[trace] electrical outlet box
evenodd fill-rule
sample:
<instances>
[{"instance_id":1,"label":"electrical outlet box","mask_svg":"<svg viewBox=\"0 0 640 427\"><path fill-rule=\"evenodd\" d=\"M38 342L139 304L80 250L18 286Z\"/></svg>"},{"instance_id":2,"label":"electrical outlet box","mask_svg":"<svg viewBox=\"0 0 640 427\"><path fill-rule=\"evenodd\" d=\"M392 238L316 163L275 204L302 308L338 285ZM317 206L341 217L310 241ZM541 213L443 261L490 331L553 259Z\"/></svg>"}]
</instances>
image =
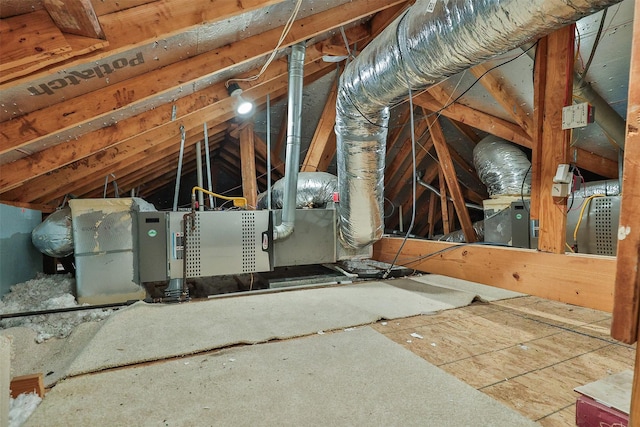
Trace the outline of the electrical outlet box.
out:
<instances>
[{"instance_id":1,"label":"electrical outlet box","mask_svg":"<svg viewBox=\"0 0 640 427\"><path fill-rule=\"evenodd\" d=\"M594 109L589 103L582 103L564 107L562 114L562 128L563 130L587 126L589 123L593 123L594 119Z\"/></svg>"},{"instance_id":2,"label":"electrical outlet box","mask_svg":"<svg viewBox=\"0 0 640 427\"><path fill-rule=\"evenodd\" d=\"M552 197L567 197L569 194L569 189L570 185L567 183L553 183L552 188Z\"/></svg>"}]
</instances>

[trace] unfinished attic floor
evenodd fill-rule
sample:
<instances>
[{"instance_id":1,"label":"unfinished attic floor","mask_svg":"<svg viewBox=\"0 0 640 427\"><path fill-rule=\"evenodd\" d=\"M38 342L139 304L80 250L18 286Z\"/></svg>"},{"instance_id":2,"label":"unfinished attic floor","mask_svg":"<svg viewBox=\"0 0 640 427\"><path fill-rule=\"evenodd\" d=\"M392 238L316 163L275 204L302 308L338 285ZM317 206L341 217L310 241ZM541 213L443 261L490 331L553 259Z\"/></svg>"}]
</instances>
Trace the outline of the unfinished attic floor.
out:
<instances>
[{"instance_id":1,"label":"unfinished attic floor","mask_svg":"<svg viewBox=\"0 0 640 427\"><path fill-rule=\"evenodd\" d=\"M575 403L578 396L574 388L626 370L633 370L635 357L635 345L629 346L612 339L609 334L611 314L530 296L525 296L488 303L474 303L468 306L442 312L432 316L424 315L378 323L373 328L422 358L543 426L575 426Z\"/></svg>"},{"instance_id":2,"label":"unfinished attic floor","mask_svg":"<svg viewBox=\"0 0 640 427\"><path fill-rule=\"evenodd\" d=\"M417 425L466 425L525 425L534 421L544 426L575 426L575 388L634 367L635 348L618 343L609 337L610 314L460 281L452 284L449 278L430 276L260 295L241 295L203 302L170 306L140 304L127 308L105 323L69 369L70 377L53 387L27 425L89 425L100 419L118 426L123 419L138 425L295 425L363 425ZM490 302L471 302L475 294ZM234 338L233 329L244 331Z\"/></svg>"}]
</instances>

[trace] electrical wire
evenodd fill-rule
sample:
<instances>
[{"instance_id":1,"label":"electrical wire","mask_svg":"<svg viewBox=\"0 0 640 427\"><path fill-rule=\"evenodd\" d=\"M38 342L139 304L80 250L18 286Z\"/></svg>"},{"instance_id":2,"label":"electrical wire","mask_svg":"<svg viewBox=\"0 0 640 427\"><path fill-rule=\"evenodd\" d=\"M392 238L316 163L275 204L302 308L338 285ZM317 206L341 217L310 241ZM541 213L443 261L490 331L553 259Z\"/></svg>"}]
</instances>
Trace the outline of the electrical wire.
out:
<instances>
[{"instance_id":1,"label":"electrical wire","mask_svg":"<svg viewBox=\"0 0 640 427\"><path fill-rule=\"evenodd\" d=\"M574 244L577 243L577 236L582 220L584 212L587 207L594 198L601 197L607 197L603 194L595 194L590 196L583 202L583 203L582 207L580 211L577 223L573 234Z\"/></svg>"},{"instance_id":2,"label":"electrical wire","mask_svg":"<svg viewBox=\"0 0 640 427\"><path fill-rule=\"evenodd\" d=\"M583 72L580 75L580 80L584 80L594 57L597 47L598 47L603 30L604 25L607 14L607 9L604 9L600 23L594 42L590 55L586 63L583 68Z\"/></svg>"},{"instance_id":3,"label":"electrical wire","mask_svg":"<svg viewBox=\"0 0 640 427\"><path fill-rule=\"evenodd\" d=\"M407 86L409 98L410 123L411 141L412 163L412 214L409 227L397 252L392 262L381 278L385 279L389 276L409 236L413 230L415 224L416 212L416 189L417 185L416 156L416 143L415 132L414 111L412 91L411 83L408 76L405 65L403 66L403 70ZM401 27L399 24L397 28Z\"/></svg>"},{"instance_id":4,"label":"electrical wire","mask_svg":"<svg viewBox=\"0 0 640 427\"><path fill-rule=\"evenodd\" d=\"M276 46L261 69L257 74L250 77L244 78L233 78L226 81L225 86L228 88L231 82L249 82L254 81L259 79L266 70L271 63L275 57L279 49L292 27L301 6L303 0L297 0L296 4L292 13L287 21L284 26L283 31Z\"/></svg>"},{"instance_id":5,"label":"electrical wire","mask_svg":"<svg viewBox=\"0 0 640 427\"><path fill-rule=\"evenodd\" d=\"M428 254L419 256L411 259L402 263L398 263L397 265L407 267L411 264L414 264L425 260L432 257L451 251L469 246L492 246L507 247L511 248L512 246L506 244L494 242L465 242L467 243L456 244Z\"/></svg>"},{"instance_id":6,"label":"electrical wire","mask_svg":"<svg viewBox=\"0 0 640 427\"><path fill-rule=\"evenodd\" d=\"M434 115L440 115L442 111L443 111L450 107L454 104L467 93L487 74L492 71L509 63L514 61L524 55L535 46L539 43L537 41L521 53L514 57L490 68L481 75L468 87L459 95L450 102L439 109L429 114L417 117L418 120L425 119ZM352 105L360 115L364 119L370 124L377 127L390 129L389 126L380 125L371 121L368 117L367 118L353 101L347 92L345 91L345 95Z\"/></svg>"}]
</instances>

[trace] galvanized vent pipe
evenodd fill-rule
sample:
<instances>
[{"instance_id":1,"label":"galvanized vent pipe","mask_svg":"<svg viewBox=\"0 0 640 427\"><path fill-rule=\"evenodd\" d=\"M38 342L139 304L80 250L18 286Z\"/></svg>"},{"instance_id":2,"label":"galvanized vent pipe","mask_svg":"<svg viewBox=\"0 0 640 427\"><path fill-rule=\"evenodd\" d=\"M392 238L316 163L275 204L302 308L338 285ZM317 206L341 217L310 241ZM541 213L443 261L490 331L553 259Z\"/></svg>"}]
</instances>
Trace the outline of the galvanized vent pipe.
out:
<instances>
[{"instance_id":1,"label":"galvanized vent pipe","mask_svg":"<svg viewBox=\"0 0 640 427\"><path fill-rule=\"evenodd\" d=\"M302 100L304 72L304 63L306 47L303 41L291 47L289 62L287 134L285 173L285 180L284 199L281 224L274 226L274 240L282 239L292 234L294 229L297 185L299 168L301 133Z\"/></svg>"},{"instance_id":2,"label":"galvanized vent pipe","mask_svg":"<svg viewBox=\"0 0 640 427\"><path fill-rule=\"evenodd\" d=\"M563 26L621 1L615 0L453 0L444 1L418 0L415 4L390 25L349 64L341 77L337 103L336 131L338 148L337 152L340 198L338 213L340 221L340 239L345 246L356 248L367 246L380 238L383 232L384 168L389 106L406 98L409 86L415 91L420 91L459 72L549 33Z\"/></svg>"}]
</instances>

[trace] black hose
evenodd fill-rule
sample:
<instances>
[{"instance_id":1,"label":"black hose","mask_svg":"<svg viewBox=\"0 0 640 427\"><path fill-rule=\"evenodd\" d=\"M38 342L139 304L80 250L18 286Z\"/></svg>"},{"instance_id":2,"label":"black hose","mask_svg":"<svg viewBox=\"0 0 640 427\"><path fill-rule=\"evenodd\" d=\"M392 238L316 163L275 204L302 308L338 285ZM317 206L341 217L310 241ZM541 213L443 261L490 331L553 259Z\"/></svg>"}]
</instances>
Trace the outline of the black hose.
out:
<instances>
[{"instance_id":1,"label":"black hose","mask_svg":"<svg viewBox=\"0 0 640 427\"><path fill-rule=\"evenodd\" d=\"M139 301L137 300L129 300L129 301L118 303L83 306L77 306L64 308L43 310L35 311L0 314L0 320L12 318L24 317L60 313L78 311L97 309L110 308L126 306L132 305L134 303Z\"/></svg>"}]
</instances>

